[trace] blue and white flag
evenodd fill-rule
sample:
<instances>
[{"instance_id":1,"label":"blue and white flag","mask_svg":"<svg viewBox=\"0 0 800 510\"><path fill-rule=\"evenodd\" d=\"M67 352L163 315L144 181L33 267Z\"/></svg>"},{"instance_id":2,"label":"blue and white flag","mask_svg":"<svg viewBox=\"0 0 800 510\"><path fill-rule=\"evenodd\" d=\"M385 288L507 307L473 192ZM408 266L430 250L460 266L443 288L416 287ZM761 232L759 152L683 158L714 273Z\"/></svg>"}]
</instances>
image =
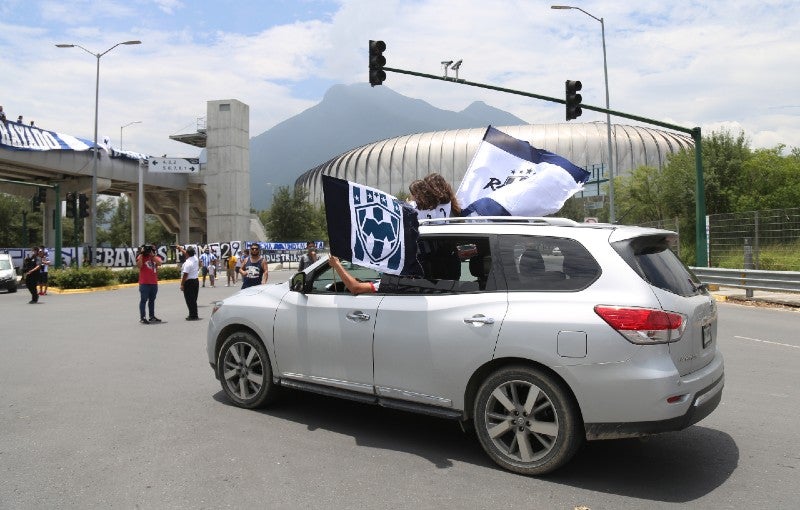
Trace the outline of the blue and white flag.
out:
<instances>
[{"instance_id":1,"label":"blue and white flag","mask_svg":"<svg viewBox=\"0 0 800 510\"><path fill-rule=\"evenodd\" d=\"M547 151L535 148L526 141L517 139L489 126L479 147L456 193L464 216L542 216L556 212L562 208L566 200L581 189L591 174L562 157Z\"/></svg>"},{"instance_id":2,"label":"blue and white flag","mask_svg":"<svg viewBox=\"0 0 800 510\"><path fill-rule=\"evenodd\" d=\"M322 181L331 254L361 266L368 267L384 273L407 276L422 275L422 269L417 257L418 223L416 211L407 204L380 190L348 181L323 175Z\"/></svg>"},{"instance_id":3,"label":"blue and white flag","mask_svg":"<svg viewBox=\"0 0 800 510\"><path fill-rule=\"evenodd\" d=\"M65 134L46 130L10 121L6 123L0 122L0 146L5 149L18 150L46 151L53 150L63 150L84 151L89 150L94 145L92 141L78 138Z\"/></svg>"}]
</instances>

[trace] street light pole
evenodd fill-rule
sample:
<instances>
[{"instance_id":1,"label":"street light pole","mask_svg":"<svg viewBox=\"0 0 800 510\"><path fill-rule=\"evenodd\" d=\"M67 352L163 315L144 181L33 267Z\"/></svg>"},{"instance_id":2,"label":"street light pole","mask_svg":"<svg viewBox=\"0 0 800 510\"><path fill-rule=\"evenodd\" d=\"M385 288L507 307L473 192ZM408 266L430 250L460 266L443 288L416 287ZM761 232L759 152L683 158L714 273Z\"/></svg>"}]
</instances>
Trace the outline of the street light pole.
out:
<instances>
[{"instance_id":1,"label":"street light pole","mask_svg":"<svg viewBox=\"0 0 800 510\"><path fill-rule=\"evenodd\" d=\"M122 151L123 149L123 129L132 125L141 123L141 121L134 121L120 127L120 145L119 150Z\"/></svg>"},{"instance_id":2,"label":"street light pole","mask_svg":"<svg viewBox=\"0 0 800 510\"><path fill-rule=\"evenodd\" d=\"M99 86L100 58L120 45L137 45L142 43L138 40L131 40L118 43L101 53L95 53L77 44L55 44L59 48L70 48L77 47L96 57L96 80L94 126L93 167L92 171L91 192L91 201L90 205L91 209L90 236L90 263L92 266L96 265L97 213L97 180L99 153L98 140Z\"/></svg>"},{"instance_id":3,"label":"street light pole","mask_svg":"<svg viewBox=\"0 0 800 510\"><path fill-rule=\"evenodd\" d=\"M612 148L612 138L610 113L607 111L607 133L609 180L609 222L614 223L616 219L615 215L614 194L614 166ZM562 5L553 5L550 9L573 9L578 10L600 22L601 26L602 42L604 65L605 90L606 100L606 111L610 109L606 46L605 40L604 19L598 18L586 11L578 7Z\"/></svg>"}]
</instances>

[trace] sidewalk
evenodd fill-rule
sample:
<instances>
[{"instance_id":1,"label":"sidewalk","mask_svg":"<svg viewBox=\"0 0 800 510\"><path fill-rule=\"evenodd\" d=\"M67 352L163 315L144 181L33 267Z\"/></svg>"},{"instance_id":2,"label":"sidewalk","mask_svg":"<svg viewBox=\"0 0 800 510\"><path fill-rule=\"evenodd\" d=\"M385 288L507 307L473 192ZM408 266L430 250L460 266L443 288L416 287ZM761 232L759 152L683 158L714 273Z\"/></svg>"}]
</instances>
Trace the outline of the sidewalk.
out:
<instances>
[{"instance_id":1,"label":"sidewalk","mask_svg":"<svg viewBox=\"0 0 800 510\"><path fill-rule=\"evenodd\" d=\"M751 299L747 297L745 289L730 287L720 287L716 290L710 290L710 292L715 298L719 302L725 301L746 304L767 304L780 305L800 309L800 293L763 291L759 290L753 290Z\"/></svg>"}]
</instances>

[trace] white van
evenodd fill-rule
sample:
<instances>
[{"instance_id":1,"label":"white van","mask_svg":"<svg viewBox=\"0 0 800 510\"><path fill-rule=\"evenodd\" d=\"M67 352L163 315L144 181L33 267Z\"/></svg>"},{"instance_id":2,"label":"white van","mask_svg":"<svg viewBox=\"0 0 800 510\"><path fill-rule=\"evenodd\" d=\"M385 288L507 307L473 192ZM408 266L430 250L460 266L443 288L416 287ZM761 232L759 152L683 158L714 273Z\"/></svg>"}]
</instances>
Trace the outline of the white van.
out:
<instances>
[{"instance_id":1,"label":"white van","mask_svg":"<svg viewBox=\"0 0 800 510\"><path fill-rule=\"evenodd\" d=\"M5 289L10 293L17 292L17 285L18 281L12 258L9 254L0 254L0 289Z\"/></svg>"}]
</instances>

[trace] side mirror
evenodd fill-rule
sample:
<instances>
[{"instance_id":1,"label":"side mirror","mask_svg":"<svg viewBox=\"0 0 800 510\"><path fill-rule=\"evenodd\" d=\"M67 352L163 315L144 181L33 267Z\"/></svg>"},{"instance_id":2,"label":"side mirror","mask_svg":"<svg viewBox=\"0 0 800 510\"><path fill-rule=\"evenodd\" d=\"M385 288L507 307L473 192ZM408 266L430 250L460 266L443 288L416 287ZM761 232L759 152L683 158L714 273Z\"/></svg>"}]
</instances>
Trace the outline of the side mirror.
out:
<instances>
[{"instance_id":1,"label":"side mirror","mask_svg":"<svg viewBox=\"0 0 800 510\"><path fill-rule=\"evenodd\" d=\"M306 281L306 275L304 272L300 272L295 274L291 281L291 290L298 292L305 293Z\"/></svg>"}]
</instances>

